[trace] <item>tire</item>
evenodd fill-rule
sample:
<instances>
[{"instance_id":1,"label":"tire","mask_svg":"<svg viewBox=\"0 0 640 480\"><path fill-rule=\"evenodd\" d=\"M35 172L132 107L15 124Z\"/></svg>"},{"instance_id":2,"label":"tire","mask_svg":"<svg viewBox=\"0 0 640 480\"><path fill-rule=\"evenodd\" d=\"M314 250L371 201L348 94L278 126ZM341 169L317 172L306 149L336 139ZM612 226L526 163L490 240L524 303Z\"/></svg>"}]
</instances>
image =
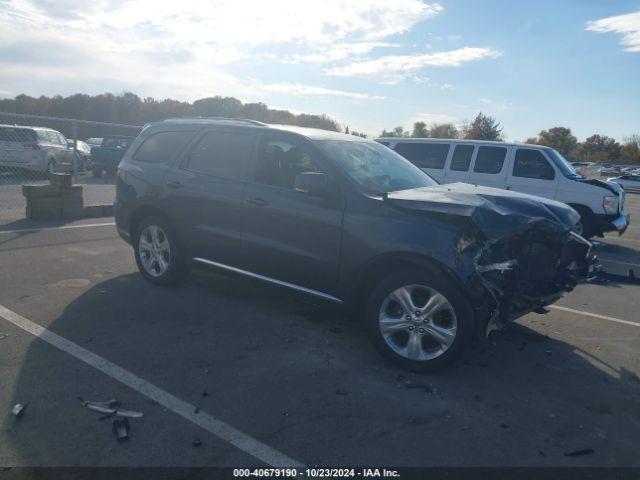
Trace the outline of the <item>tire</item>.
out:
<instances>
[{"instance_id":1,"label":"tire","mask_svg":"<svg viewBox=\"0 0 640 480\"><path fill-rule=\"evenodd\" d=\"M171 224L163 218L158 216L151 216L143 219L137 227L133 242L135 259L140 272L147 281L156 285L173 285L184 279L188 273L189 267L188 257L182 243Z\"/></svg>"},{"instance_id":2,"label":"tire","mask_svg":"<svg viewBox=\"0 0 640 480\"><path fill-rule=\"evenodd\" d=\"M581 208L582 209L576 209L580 215L580 219L574 228L573 231L584 238L588 240L595 236L597 233L596 229L595 220L591 212Z\"/></svg>"},{"instance_id":3,"label":"tire","mask_svg":"<svg viewBox=\"0 0 640 480\"><path fill-rule=\"evenodd\" d=\"M102 169L97 167L93 167L92 169L92 173L94 177L99 178L101 178L103 174L103 170Z\"/></svg>"},{"instance_id":4,"label":"tire","mask_svg":"<svg viewBox=\"0 0 640 480\"><path fill-rule=\"evenodd\" d=\"M461 293L459 287L446 277L421 270L407 270L395 273L382 280L372 291L367 302L365 317L366 327L373 344L383 356L404 369L420 373L433 372L448 366L458 358L473 338L475 323L475 318L471 306ZM398 299L406 292L410 292L411 304L415 310L408 316ZM427 307L429 298L441 306L433 315L425 314L423 309ZM385 335L382 331L383 327L388 331ZM421 309L423 314L417 315ZM413 343L409 345L411 338Z\"/></svg>"}]
</instances>

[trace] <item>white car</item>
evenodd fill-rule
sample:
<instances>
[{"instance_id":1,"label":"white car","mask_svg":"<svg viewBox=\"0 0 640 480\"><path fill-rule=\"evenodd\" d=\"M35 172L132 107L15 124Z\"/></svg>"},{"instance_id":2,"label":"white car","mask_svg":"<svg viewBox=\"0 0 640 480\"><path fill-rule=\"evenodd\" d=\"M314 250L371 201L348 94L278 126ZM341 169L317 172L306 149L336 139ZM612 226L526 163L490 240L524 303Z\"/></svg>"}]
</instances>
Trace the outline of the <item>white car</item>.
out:
<instances>
[{"instance_id":1,"label":"white car","mask_svg":"<svg viewBox=\"0 0 640 480\"><path fill-rule=\"evenodd\" d=\"M632 192L640 193L640 171L636 171L629 174L621 175L621 176L607 179L611 182L615 183L621 186L625 191Z\"/></svg>"},{"instance_id":2,"label":"white car","mask_svg":"<svg viewBox=\"0 0 640 480\"><path fill-rule=\"evenodd\" d=\"M609 231L617 231L620 235L627 229L629 217L624 210L624 190L616 184L595 179L587 179L577 173L568 161L554 149L538 145L470 140L458 140L389 137L377 139L419 167L442 184L461 182L510 190L552 199L568 204L580 214L581 220L576 226L575 232L587 238Z\"/></svg>"},{"instance_id":3,"label":"white car","mask_svg":"<svg viewBox=\"0 0 640 480\"><path fill-rule=\"evenodd\" d=\"M18 168L43 172L53 172L61 170L71 170L75 154L73 147L68 145L67 139L59 132L50 128L7 125L0 125L0 167L9 168Z\"/></svg>"}]
</instances>

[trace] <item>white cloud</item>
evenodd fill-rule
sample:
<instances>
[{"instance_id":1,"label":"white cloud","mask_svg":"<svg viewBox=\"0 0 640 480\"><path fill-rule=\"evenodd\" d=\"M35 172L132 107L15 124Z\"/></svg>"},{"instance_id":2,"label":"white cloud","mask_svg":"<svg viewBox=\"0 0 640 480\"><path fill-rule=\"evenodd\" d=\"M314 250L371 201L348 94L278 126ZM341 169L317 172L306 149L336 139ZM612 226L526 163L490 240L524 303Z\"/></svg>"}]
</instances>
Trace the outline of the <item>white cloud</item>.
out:
<instances>
[{"instance_id":1,"label":"white cloud","mask_svg":"<svg viewBox=\"0 0 640 480\"><path fill-rule=\"evenodd\" d=\"M260 88L265 91L279 93L284 93L296 96L334 96L351 98L355 99L374 100L384 99L384 96L377 96L360 93L346 91L333 89L317 86L305 85L297 83L279 83L277 84L266 84L261 86Z\"/></svg>"},{"instance_id":2,"label":"white cloud","mask_svg":"<svg viewBox=\"0 0 640 480\"><path fill-rule=\"evenodd\" d=\"M635 52L640 52L640 11L632 13L610 17L588 22L586 29L590 31L602 33L608 33L612 32L622 35L621 43L625 48L626 51Z\"/></svg>"},{"instance_id":3,"label":"white cloud","mask_svg":"<svg viewBox=\"0 0 640 480\"><path fill-rule=\"evenodd\" d=\"M449 90L453 90L455 88L452 84L446 83L444 84L443 84L439 87L441 90L445 90L445 91Z\"/></svg>"},{"instance_id":4,"label":"white cloud","mask_svg":"<svg viewBox=\"0 0 640 480\"><path fill-rule=\"evenodd\" d=\"M329 68L325 71L328 75L341 76L388 75L400 75L413 72L428 66L437 67L457 67L466 63L487 58L496 58L502 56L500 52L487 48L464 47L460 49L426 54L385 56L371 60L353 62L346 65Z\"/></svg>"},{"instance_id":5,"label":"white cloud","mask_svg":"<svg viewBox=\"0 0 640 480\"><path fill-rule=\"evenodd\" d=\"M460 122L460 119L451 115L447 114L429 113L417 113L410 123L414 123L416 121L424 121L427 125L434 124L451 123L457 126Z\"/></svg>"},{"instance_id":6,"label":"white cloud","mask_svg":"<svg viewBox=\"0 0 640 480\"><path fill-rule=\"evenodd\" d=\"M80 3L69 0L0 0L0 84L11 91L29 87L32 94L69 93L75 91L102 91L113 88L135 90L145 94L186 99L204 95L219 94L255 98L265 91L260 79L252 82L238 77L235 66L254 68L244 75L256 75L256 66L283 62L335 62L356 59L377 49L398 47L387 38L410 31L416 24L442 12L440 5L419 0L366 0L351 2L340 0L182 0L175 2L152 0L86 0ZM293 78L291 95L339 95L352 98L372 99L378 96L321 87L301 87Z\"/></svg>"}]
</instances>

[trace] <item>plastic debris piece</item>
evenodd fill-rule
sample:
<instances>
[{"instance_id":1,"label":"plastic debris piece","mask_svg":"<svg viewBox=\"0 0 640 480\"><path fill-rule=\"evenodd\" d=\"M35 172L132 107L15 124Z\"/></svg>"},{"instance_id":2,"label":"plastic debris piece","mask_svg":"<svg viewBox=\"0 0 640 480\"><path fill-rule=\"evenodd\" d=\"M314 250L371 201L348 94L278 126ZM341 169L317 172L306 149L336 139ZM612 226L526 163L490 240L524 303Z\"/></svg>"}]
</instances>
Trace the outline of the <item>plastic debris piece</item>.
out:
<instances>
[{"instance_id":1,"label":"plastic debris piece","mask_svg":"<svg viewBox=\"0 0 640 480\"><path fill-rule=\"evenodd\" d=\"M195 447L200 447L202 444L202 442L199 437L195 437L192 442L192 445Z\"/></svg>"},{"instance_id":2,"label":"plastic debris piece","mask_svg":"<svg viewBox=\"0 0 640 480\"><path fill-rule=\"evenodd\" d=\"M12 409L12 413L15 417L19 417L18 418L23 416L26 408L26 405L20 404L16 404Z\"/></svg>"},{"instance_id":3,"label":"plastic debris piece","mask_svg":"<svg viewBox=\"0 0 640 480\"><path fill-rule=\"evenodd\" d=\"M114 399L104 402L92 402L83 400L82 397L78 397L83 407L105 414L105 416L100 418L101 420L106 419L110 416L116 415L121 417L136 418L142 418L144 413L120 408L121 402Z\"/></svg>"},{"instance_id":4,"label":"plastic debris piece","mask_svg":"<svg viewBox=\"0 0 640 480\"><path fill-rule=\"evenodd\" d=\"M573 450L575 451L566 452L565 451L564 456L569 457L576 457L594 454L595 450L591 448L585 448L587 449Z\"/></svg>"},{"instance_id":5,"label":"plastic debris piece","mask_svg":"<svg viewBox=\"0 0 640 480\"><path fill-rule=\"evenodd\" d=\"M125 441L129 439L129 422L127 417L122 419L116 419L113 421L113 425L112 429L114 434L119 442Z\"/></svg>"},{"instance_id":6,"label":"plastic debris piece","mask_svg":"<svg viewBox=\"0 0 640 480\"><path fill-rule=\"evenodd\" d=\"M337 389L335 393L337 394L335 395L340 395L344 396L348 395L348 392L344 390L340 389Z\"/></svg>"},{"instance_id":7,"label":"plastic debris piece","mask_svg":"<svg viewBox=\"0 0 640 480\"><path fill-rule=\"evenodd\" d=\"M0 333L0 340L7 338L9 335L4 333Z\"/></svg>"}]
</instances>

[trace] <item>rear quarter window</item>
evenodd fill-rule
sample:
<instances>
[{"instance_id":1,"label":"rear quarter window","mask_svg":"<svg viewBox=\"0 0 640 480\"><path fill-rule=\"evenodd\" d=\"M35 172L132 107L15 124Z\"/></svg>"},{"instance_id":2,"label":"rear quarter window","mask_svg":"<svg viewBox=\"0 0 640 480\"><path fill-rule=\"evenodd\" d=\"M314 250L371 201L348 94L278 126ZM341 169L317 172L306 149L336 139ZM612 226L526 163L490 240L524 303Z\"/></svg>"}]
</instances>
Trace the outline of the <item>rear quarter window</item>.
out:
<instances>
[{"instance_id":1,"label":"rear quarter window","mask_svg":"<svg viewBox=\"0 0 640 480\"><path fill-rule=\"evenodd\" d=\"M170 131L166 132L161 132L148 136L138 148L133 156L133 160L148 163L164 163L175 158L184 148L193 136L193 131Z\"/></svg>"},{"instance_id":2,"label":"rear quarter window","mask_svg":"<svg viewBox=\"0 0 640 480\"><path fill-rule=\"evenodd\" d=\"M507 147L481 146L478 150L473 172L489 174L498 174L502 169L507 151Z\"/></svg>"},{"instance_id":3,"label":"rear quarter window","mask_svg":"<svg viewBox=\"0 0 640 480\"><path fill-rule=\"evenodd\" d=\"M450 145L442 143L400 143L396 144L395 151L411 162L415 165L421 168L442 169L444 168Z\"/></svg>"}]
</instances>

